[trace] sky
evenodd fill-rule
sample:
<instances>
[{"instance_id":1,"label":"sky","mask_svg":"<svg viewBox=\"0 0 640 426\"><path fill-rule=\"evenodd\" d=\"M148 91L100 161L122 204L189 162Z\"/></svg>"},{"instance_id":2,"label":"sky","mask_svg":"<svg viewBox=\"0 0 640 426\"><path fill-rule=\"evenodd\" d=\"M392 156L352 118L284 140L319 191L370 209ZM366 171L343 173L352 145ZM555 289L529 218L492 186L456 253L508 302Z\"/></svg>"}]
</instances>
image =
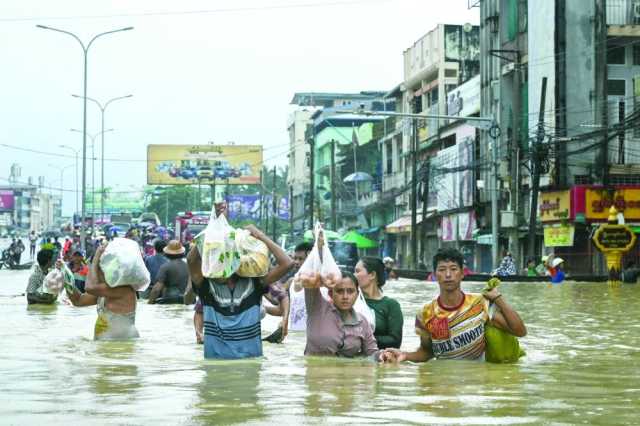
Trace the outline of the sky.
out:
<instances>
[{"instance_id":1,"label":"sky","mask_svg":"<svg viewBox=\"0 0 640 426\"><path fill-rule=\"evenodd\" d=\"M46 186L57 192L63 188L63 214L68 215L75 209L75 162L73 152L59 145L82 149L82 134L69 129L82 129L82 100L70 95L83 95L83 53L79 43L66 34L40 29L36 25L50 26L76 34L85 44L96 34L131 26L135 29L102 36L88 50L88 96L104 103L114 97L134 95L110 104L105 113L105 129L115 129L105 134L105 185L125 193L146 185L146 150L147 144L259 144L263 145L265 164L286 165L288 148L287 118L295 106L289 105L294 92L358 92L366 90L389 90L402 81L403 52L439 23L478 24L479 8L467 9L468 0L227 0L223 1L109 0L7 0L0 2L0 184L6 184L12 162L21 165L21 181L44 175ZM96 136L95 157L100 158L101 111L90 101L87 112L87 133ZM100 166L97 160L95 171L96 186L100 186ZM87 162L87 181L91 184L91 160ZM91 157L91 138L87 157Z\"/></svg>"}]
</instances>

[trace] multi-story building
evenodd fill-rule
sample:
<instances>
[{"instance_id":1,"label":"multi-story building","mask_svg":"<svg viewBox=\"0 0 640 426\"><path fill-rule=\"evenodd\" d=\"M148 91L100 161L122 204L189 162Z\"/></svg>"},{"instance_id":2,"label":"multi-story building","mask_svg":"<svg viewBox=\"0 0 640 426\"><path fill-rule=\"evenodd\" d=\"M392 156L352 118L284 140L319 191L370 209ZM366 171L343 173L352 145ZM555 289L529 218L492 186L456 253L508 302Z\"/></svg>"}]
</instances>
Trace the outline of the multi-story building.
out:
<instances>
[{"instance_id":1,"label":"multi-story building","mask_svg":"<svg viewBox=\"0 0 640 426\"><path fill-rule=\"evenodd\" d=\"M454 138L443 138L442 131L450 125L450 120L438 119L418 120L415 124L411 118L398 118L381 141L384 174L382 199L388 199L390 194L394 196L394 220L386 225L385 253L394 257L402 266L414 266L427 261L441 245L440 229L445 211L437 211L437 190L426 191L425 168L437 156L439 151L456 143ZM462 112L464 103L458 87L479 74L479 27L471 25L445 25L441 24L416 41L412 46L404 51L404 81L386 95L401 100L397 105L397 113L421 113L431 115L457 115ZM413 253L411 241L411 215L413 207L411 186L414 182L412 162L415 154L417 165L416 185L420 184L417 198L423 198L426 194L427 200L416 199L417 223L420 227L418 242L418 253ZM452 160L458 161L458 153Z\"/></svg>"},{"instance_id":2,"label":"multi-story building","mask_svg":"<svg viewBox=\"0 0 640 426\"><path fill-rule=\"evenodd\" d=\"M496 144L499 162L489 169L497 170L501 237L497 244L512 251L522 267L527 256L536 256L553 251L567 260L567 269L574 273L592 273L603 270L590 239L593 228L606 219L605 208L613 203L623 210L628 221L640 221L640 210L633 207L640 198L640 137L638 115L636 108L636 78L640 72L640 2L636 0L553 0L542 2L520 0L480 1L482 53L482 116L495 116L502 132ZM528 172L533 164L540 173L540 197L532 212L531 203L535 178ZM487 132L481 132L481 156L489 158L492 141ZM525 233L531 215L537 219L536 234ZM531 243L532 235L535 250L525 250ZM489 194L484 193L481 201L488 201ZM544 78L547 91L542 91Z\"/></svg>"},{"instance_id":3,"label":"multi-story building","mask_svg":"<svg viewBox=\"0 0 640 426\"><path fill-rule=\"evenodd\" d=\"M12 184L0 186L0 196L3 200L0 203L0 226L8 230L15 229L23 231L32 231L41 232L59 224L61 216L61 198L56 195L52 195L42 192L39 186L27 184L12 183Z\"/></svg>"},{"instance_id":4,"label":"multi-story building","mask_svg":"<svg viewBox=\"0 0 640 426\"><path fill-rule=\"evenodd\" d=\"M331 145L335 143L334 148L337 153L333 159L336 166L336 178L334 182L339 190L344 189L342 180L338 176L345 170L341 163L342 158L339 153L343 146L352 142L354 130L361 133L359 125L382 119L381 116L373 119L357 115L349 116L337 114L338 110L346 111L361 108L381 110L385 106L381 99L383 92L366 91L358 93L327 93L305 92L294 94L291 104L297 105L298 109L291 114L288 124L290 140L289 164L290 168L288 183L292 201L294 235L298 235L312 227L309 219L321 220L331 225L331 183L330 179L331 161ZM334 210L349 210L343 193L335 199ZM371 136L358 139L362 145L372 139ZM338 228L348 226L349 222L339 221ZM311 168L313 168L313 188L311 188ZM368 130L362 130L366 136Z\"/></svg>"}]
</instances>

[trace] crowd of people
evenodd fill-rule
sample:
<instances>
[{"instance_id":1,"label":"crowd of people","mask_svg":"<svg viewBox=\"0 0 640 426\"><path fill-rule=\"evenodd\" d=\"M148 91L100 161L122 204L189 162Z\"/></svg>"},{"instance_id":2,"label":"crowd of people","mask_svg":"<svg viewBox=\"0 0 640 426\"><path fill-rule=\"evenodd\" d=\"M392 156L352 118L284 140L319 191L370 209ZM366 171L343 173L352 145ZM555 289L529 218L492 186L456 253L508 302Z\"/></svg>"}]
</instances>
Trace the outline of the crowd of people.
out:
<instances>
[{"instance_id":1,"label":"crowd of people","mask_svg":"<svg viewBox=\"0 0 640 426\"><path fill-rule=\"evenodd\" d=\"M115 287L108 285L101 263L106 247L114 242L100 241L91 257L78 250L76 238L66 238L63 245L56 239L43 245L37 255L37 262L29 279L27 298L28 303L53 303L57 297L42 290L45 277L54 268L68 268L73 275L74 285L64 287L70 303L75 307L97 306L98 315L94 334L95 340L127 339L139 337L135 322L137 304L144 298L149 304L194 303L194 329L197 342L203 344L205 358L234 359L261 356L263 343L261 321L266 314L282 317L278 330L264 340L281 343L291 330L306 332L305 355L349 357L368 357L378 362L425 361L432 358L484 359L484 327L489 324L515 336L525 336L526 329L522 320L496 288L480 294L462 292L461 283L464 276L464 262L461 253L451 249L439 251L433 259L434 274L440 290L439 295L423 307L416 317L416 330L420 337L420 347L414 352L400 352L403 336L403 311L398 301L385 295L384 288L388 280L395 279L389 258L361 257L352 273L342 270L342 278L335 281L322 279L319 286L302 286L296 274L313 248L309 243L299 243L291 256L254 225L245 227L251 236L266 246L273 263L264 276L247 278L234 273L226 278L207 278L203 273L201 251L197 243L185 248L178 240L155 239L153 253L145 254L140 240L133 234L125 236L140 243L140 255L148 271L150 285L144 292L127 285ZM371 316L353 308L362 299ZM226 214L226 204L215 205L217 215ZM325 241L321 232L315 244L321 248Z\"/></svg>"}]
</instances>

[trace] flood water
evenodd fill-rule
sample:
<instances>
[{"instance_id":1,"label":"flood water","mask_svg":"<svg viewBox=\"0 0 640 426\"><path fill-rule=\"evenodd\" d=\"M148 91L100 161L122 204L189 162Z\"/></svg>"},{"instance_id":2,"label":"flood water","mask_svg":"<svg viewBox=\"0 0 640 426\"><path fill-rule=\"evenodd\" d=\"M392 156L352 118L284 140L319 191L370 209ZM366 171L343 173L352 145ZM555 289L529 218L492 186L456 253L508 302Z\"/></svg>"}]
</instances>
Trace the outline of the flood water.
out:
<instances>
[{"instance_id":1,"label":"flood water","mask_svg":"<svg viewBox=\"0 0 640 426\"><path fill-rule=\"evenodd\" d=\"M0 271L0 424L183 424L187 425L243 423L256 424L370 424L374 423L478 425L491 424L639 424L640 413L640 286L609 287L602 283L566 283L562 285L503 283L500 289L525 320L530 335L520 341L528 355L515 365L496 365L482 362L434 361L419 365L381 366L365 361L303 357L304 336L291 334L284 345L264 344L264 358L244 361L204 361L201 346L195 345L191 307L139 304L137 323L142 338L133 342L93 342L94 308L76 308L66 305L27 307L25 297L10 297L24 291L29 271ZM413 329L415 312L436 293L436 285L410 280L391 281L385 288L386 294L399 300L405 316L403 349L411 349L419 345ZM277 321L273 318L263 321L263 334L275 329ZM480 291L482 283L464 283L464 290Z\"/></svg>"}]
</instances>

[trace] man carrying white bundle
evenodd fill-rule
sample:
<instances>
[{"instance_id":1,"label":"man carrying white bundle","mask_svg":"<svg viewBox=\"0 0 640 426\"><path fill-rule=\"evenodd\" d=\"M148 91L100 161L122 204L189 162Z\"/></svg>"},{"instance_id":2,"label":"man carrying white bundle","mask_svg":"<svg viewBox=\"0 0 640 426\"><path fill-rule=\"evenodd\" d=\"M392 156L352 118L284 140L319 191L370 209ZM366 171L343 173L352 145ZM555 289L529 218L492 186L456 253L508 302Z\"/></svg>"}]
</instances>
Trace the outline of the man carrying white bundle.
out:
<instances>
[{"instance_id":1,"label":"man carrying white bundle","mask_svg":"<svg viewBox=\"0 0 640 426\"><path fill-rule=\"evenodd\" d=\"M194 290L198 293L203 306L204 316L204 358L232 359L262 356L261 327L260 321L261 311L261 300L270 285L282 277L292 265L292 261L281 248L253 225L249 225L246 229L257 242L262 242L276 259L277 264L273 269L262 272L263 268L257 268L260 262L242 264L241 262L224 268L224 273L215 278L206 278L203 268L203 257L207 258L206 248L204 248L205 254L201 255L196 243L190 250L187 261ZM220 255L218 265L211 261L211 266L221 270L224 262L235 258L236 252ZM212 218L219 218L226 213L226 203L217 203ZM258 269L262 271L260 276L253 275ZM226 219L219 222L223 226L227 226ZM229 233L236 233L240 230L228 230ZM236 259L240 260L242 256L238 255ZM249 265L246 271L242 267ZM245 255L248 260L251 255Z\"/></svg>"},{"instance_id":2,"label":"man carrying white bundle","mask_svg":"<svg viewBox=\"0 0 640 426\"><path fill-rule=\"evenodd\" d=\"M69 298L74 306L86 306L97 305L98 317L95 325L94 334L94 340L122 340L140 337L135 325L135 318L137 301L136 292L144 290L149 285L149 276L136 243L120 238L116 238L107 245L101 245L95 253L85 287L86 293L82 294L70 287L65 286Z\"/></svg>"}]
</instances>

